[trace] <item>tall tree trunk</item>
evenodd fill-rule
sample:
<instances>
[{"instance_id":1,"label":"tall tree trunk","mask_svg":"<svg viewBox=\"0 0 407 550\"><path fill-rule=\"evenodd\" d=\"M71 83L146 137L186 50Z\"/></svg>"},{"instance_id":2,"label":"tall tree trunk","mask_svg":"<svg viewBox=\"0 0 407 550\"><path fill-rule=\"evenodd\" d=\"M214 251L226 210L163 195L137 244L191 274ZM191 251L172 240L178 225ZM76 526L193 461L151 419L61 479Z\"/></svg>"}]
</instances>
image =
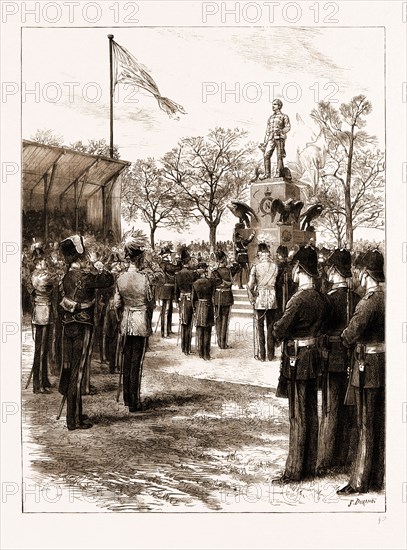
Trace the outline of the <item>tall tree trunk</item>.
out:
<instances>
[{"instance_id":1,"label":"tall tree trunk","mask_svg":"<svg viewBox=\"0 0 407 550\"><path fill-rule=\"evenodd\" d=\"M348 156L347 169L345 190L344 194L345 206L346 228L346 236L347 246L349 250L353 250L353 220L351 202L351 189L352 167L353 156L354 146L354 124L351 128L351 133Z\"/></svg>"},{"instance_id":2,"label":"tall tree trunk","mask_svg":"<svg viewBox=\"0 0 407 550\"><path fill-rule=\"evenodd\" d=\"M210 249L211 253L215 251L216 245L216 236L217 224L211 223L213 224L208 224L209 226L209 235Z\"/></svg>"},{"instance_id":3,"label":"tall tree trunk","mask_svg":"<svg viewBox=\"0 0 407 550\"><path fill-rule=\"evenodd\" d=\"M150 241L151 247L154 251L155 247L155 236L156 226L154 225L152 226L150 226Z\"/></svg>"}]
</instances>

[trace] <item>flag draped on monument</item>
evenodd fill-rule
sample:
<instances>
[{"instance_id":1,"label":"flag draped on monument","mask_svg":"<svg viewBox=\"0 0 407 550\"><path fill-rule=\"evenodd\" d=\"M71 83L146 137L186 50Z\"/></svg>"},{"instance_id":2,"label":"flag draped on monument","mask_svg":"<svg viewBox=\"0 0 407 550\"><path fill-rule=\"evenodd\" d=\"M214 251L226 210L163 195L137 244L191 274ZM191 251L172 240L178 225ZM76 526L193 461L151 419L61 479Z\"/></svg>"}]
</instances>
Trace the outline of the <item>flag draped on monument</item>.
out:
<instances>
[{"instance_id":1,"label":"flag draped on monument","mask_svg":"<svg viewBox=\"0 0 407 550\"><path fill-rule=\"evenodd\" d=\"M128 84L139 87L153 95L156 99L161 109L173 118L177 113L187 114L183 107L170 99L161 95L157 85L154 80L142 65L138 62L134 56L112 39L113 55L113 79L114 87L119 83Z\"/></svg>"}]
</instances>

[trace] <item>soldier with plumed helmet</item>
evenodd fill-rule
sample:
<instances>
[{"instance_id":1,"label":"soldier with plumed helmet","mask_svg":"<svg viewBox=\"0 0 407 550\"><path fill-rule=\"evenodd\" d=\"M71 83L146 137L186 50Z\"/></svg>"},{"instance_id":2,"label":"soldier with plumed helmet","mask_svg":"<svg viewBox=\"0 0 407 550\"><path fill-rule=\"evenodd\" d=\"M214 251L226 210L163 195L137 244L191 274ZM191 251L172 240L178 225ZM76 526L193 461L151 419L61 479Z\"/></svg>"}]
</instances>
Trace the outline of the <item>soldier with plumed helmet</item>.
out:
<instances>
[{"instance_id":1,"label":"soldier with plumed helmet","mask_svg":"<svg viewBox=\"0 0 407 550\"><path fill-rule=\"evenodd\" d=\"M151 282L147 274L142 272L143 252L148 243L147 239L143 232L137 230L127 233L123 240L125 256L130 262L128 270L120 274L117 279L114 297L114 304L121 317L120 327L123 381L123 392L124 404L129 408L129 412L136 412L141 410L141 383L143 362L146 350L147 340L152 333L151 324L151 318L149 314L149 305L153 297Z\"/></svg>"},{"instance_id":2,"label":"soldier with plumed helmet","mask_svg":"<svg viewBox=\"0 0 407 550\"><path fill-rule=\"evenodd\" d=\"M337 492L341 495L348 495L382 489L384 480L385 433L385 298L382 284L385 280L384 269L384 258L380 250L370 250L356 258L356 263L360 269L360 283L366 292L364 297L360 300L348 325L342 333L342 341L345 347L355 347L354 362L351 375L351 386L354 391L357 405L358 445L348 484Z\"/></svg>"},{"instance_id":3,"label":"soldier with plumed helmet","mask_svg":"<svg viewBox=\"0 0 407 550\"><path fill-rule=\"evenodd\" d=\"M59 281L59 277L56 271L52 269L49 261L46 257L42 248L37 247L35 269L32 274L31 279L33 303L32 316L32 325L35 330L35 347L33 365L32 369L33 375L33 393L49 393L51 385L48 376L48 360L50 341L50 332L51 326L54 320L53 315L52 300L54 289Z\"/></svg>"},{"instance_id":4,"label":"soldier with plumed helmet","mask_svg":"<svg viewBox=\"0 0 407 550\"><path fill-rule=\"evenodd\" d=\"M85 370L89 357L93 327L96 289L109 287L113 284L114 278L99 261L94 267L87 257L83 239L80 235L74 235L60 242L60 248L69 269L62 280L61 289L62 299L60 303L61 320L63 327L63 349L62 366L59 390L67 399L67 414L66 418L68 430L83 429L91 428L92 424L86 421L82 412L82 393Z\"/></svg>"},{"instance_id":5,"label":"soldier with plumed helmet","mask_svg":"<svg viewBox=\"0 0 407 550\"><path fill-rule=\"evenodd\" d=\"M273 333L276 340L283 341L281 365L281 378L285 380L289 405L290 426L289 439L289 449L284 474L274 482L285 483L299 481L315 474L317 454L318 428L317 401L317 383L320 361L318 342L326 312L325 302L322 295L315 289L315 281L318 275L316 250L311 247L306 246L299 249L292 258L293 269L292 276L294 283L298 283L298 290L288 302L282 317L274 325Z\"/></svg>"}]
</instances>

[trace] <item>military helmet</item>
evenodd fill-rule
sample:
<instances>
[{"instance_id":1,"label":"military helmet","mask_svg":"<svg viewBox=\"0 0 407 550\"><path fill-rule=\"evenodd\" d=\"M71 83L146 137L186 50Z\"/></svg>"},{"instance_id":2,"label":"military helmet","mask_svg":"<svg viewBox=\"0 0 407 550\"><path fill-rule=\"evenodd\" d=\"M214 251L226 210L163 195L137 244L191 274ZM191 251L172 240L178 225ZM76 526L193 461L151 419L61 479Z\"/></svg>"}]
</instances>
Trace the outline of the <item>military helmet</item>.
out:
<instances>
[{"instance_id":1,"label":"military helmet","mask_svg":"<svg viewBox=\"0 0 407 550\"><path fill-rule=\"evenodd\" d=\"M292 259L293 266L299 265L309 276L314 277L318 277L318 259L316 250L307 245L300 248L294 255Z\"/></svg>"},{"instance_id":2,"label":"military helmet","mask_svg":"<svg viewBox=\"0 0 407 550\"><path fill-rule=\"evenodd\" d=\"M191 256L187 247L185 246L183 246L180 251L180 259L182 263L182 264L186 264L190 261L191 257Z\"/></svg>"},{"instance_id":3,"label":"military helmet","mask_svg":"<svg viewBox=\"0 0 407 550\"><path fill-rule=\"evenodd\" d=\"M227 260L227 256L224 251L219 249L219 250L216 251L215 256L217 261L220 262L226 262Z\"/></svg>"},{"instance_id":4,"label":"military helmet","mask_svg":"<svg viewBox=\"0 0 407 550\"><path fill-rule=\"evenodd\" d=\"M326 258L326 266L333 266L343 277L348 278L352 277L351 266L351 260L352 260L350 251L346 249L336 249Z\"/></svg>"},{"instance_id":5,"label":"military helmet","mask_svg":"<svg viewBox=\"0 0 407 550\"><path fill-rule=\"evenodd\" d=\"M358 263L360 267L365 269L370 276L377 282L385 282L384 267L384 259L383 255L378 249L367 251L362 257L358 259Z\"/></svg>"},{"instance_id":6,"label":"military helmet","mask_svg":"<svg viewBox=\"0 0 407 550\"><path fill-rule=\"evenodd\" d=\"M125 257L131 260L136 258L143 253L145 248L148 244L148 240L144 232L140 230L131 230L124 235L123 240L123 246Z\"/></svg>"},{"instance_id":7,"label":"military helmet","mask_svg":"<svg viewBox=\"0 0 407 550\"><path fill-rule=\"evenodd\" d=\"M61 241L60 246L61 251L65 258L72 258L74 259L81 256L85 253L84 241L82 236L78 235L73 235Z\"/></svg>"}]
</instances>

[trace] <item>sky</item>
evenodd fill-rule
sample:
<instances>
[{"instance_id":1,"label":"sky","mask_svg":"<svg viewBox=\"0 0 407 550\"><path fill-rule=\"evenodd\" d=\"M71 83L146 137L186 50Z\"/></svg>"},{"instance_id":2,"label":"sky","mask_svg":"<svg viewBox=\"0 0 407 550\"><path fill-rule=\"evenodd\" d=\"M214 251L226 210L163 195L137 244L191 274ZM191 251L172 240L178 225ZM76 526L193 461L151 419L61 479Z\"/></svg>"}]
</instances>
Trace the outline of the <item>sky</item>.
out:
<instances>
[{"instance_id":1,"label":"sky","mask_svg":"<svg viewBox=\"0 0 407 550\"><path fill-rule=\"evenodd\" d=\"M262 142L273 98L278 97L284 102L282 111L290 117L292 128L287 140L287 160L295 160L297 148L302 149L318 130L308 115L319 100L334 101L337 107L359 93L366 95L372 103L374 109L367 119L366 131L378 137L380 147L384 149L385 128L384 109L384 34L382 28L291 28L287 27L255 28L149 28L41 28L23 29L22 50L22 137L28 139L39 129L50 129L62 138L65 145L80 140L109 138L109 63L108 34L114 34L115 40L142 63L156 82L162 95L182 105L187 113L177 120L169 118L159 107L154 97L139 90L117 86L114 107L114 142L118 145L121 159L131 161L151 157L158 158L174 147L182 137L203 135L216 126L246 129L250 141ZM219 239L230 238L230 226L226 222L219 230ZM384 239L383 232L376 232L375 238ZM201 237L202 227L196 230ZM157 238L166 238L162 232Z\"/></svg>"}]
</instances>

